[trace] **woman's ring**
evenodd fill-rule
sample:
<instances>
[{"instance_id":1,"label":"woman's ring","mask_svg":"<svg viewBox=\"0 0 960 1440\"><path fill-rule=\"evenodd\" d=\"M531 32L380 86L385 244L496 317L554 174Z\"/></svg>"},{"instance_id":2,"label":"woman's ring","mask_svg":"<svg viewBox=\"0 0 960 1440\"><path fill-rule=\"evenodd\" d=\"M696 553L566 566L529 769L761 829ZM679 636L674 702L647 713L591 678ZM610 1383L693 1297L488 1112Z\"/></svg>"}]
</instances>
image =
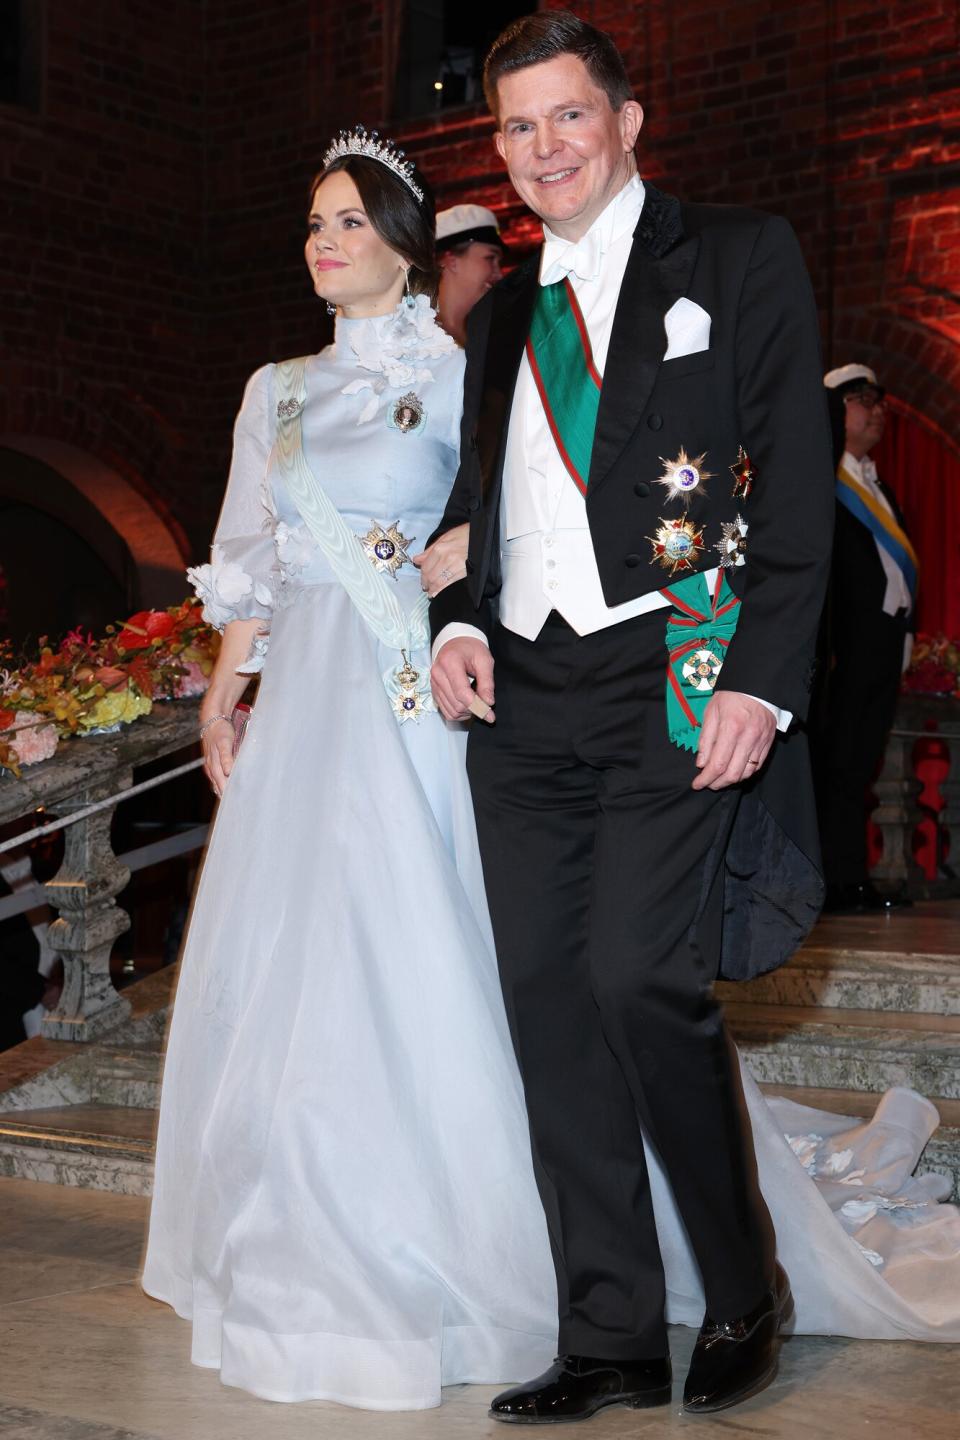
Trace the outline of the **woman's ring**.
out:
<instances>
[{"instance_id":1,"label":"woman's ring","mask_svg":"<svg viewBox=\"0 0 960 1440\"><path fill-rule=\"evenodd\" d=\"M444 568L439 572L441 580L450 580L452 576L450 571Z\"/></svg>"}]
</instances>

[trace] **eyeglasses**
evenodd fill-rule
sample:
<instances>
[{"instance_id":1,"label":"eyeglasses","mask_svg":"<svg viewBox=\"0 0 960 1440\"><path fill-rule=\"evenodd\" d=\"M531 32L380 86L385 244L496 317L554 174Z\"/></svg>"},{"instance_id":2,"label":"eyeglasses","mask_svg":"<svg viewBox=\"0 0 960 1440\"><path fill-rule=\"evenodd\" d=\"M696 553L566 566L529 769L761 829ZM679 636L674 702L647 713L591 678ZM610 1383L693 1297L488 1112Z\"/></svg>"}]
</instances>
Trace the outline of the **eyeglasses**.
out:
<instances>
[{"instance_id":1,"label":"eyeglasses","mask_svg":"<svg viewBox=\"0 0 960 1440\"><path fill-rule=\"evenodd\" d=\"M845 405L855 401L868 411L878 408L886 408L886 397L874 391L863 391L843 397Z\"/></svg>"}]
</instances>

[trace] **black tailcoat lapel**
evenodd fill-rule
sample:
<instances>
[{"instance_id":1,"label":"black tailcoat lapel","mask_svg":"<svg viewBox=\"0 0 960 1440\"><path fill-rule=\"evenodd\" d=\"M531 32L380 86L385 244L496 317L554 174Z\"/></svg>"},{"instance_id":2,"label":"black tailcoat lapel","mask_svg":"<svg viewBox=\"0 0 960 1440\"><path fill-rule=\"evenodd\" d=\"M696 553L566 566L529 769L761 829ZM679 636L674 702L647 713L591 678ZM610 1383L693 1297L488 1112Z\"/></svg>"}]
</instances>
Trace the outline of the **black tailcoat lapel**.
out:
<instances>
[{"instance_id":1,"label":"black tailcoat lapel","mask_svg":"<svg viewBox=\"0 0 960 1440\"><path fill-rule=\"evenodd\" d=\"M699 237L684 239L679 201L647 184L644 203L618 299L605 367L590 472L588 497L597 490L628 443L646 408L666 346L664 315L689 288L699 248Z\"/></svg>"},{"instance_id":2,"label":"black tailcoat lapel","mask_svg":"<svg viewBox=\"0 0 960 1440\"><path fill-rule=\"evenodd\" d=\"M499 491L510 412L518 372L531 321L538 283L539 251L508 276L492 293L493 311L484 365L484 374L477 432L477 445L484 501L489 500L491 489Z\"/></svg>"}]
</instances>

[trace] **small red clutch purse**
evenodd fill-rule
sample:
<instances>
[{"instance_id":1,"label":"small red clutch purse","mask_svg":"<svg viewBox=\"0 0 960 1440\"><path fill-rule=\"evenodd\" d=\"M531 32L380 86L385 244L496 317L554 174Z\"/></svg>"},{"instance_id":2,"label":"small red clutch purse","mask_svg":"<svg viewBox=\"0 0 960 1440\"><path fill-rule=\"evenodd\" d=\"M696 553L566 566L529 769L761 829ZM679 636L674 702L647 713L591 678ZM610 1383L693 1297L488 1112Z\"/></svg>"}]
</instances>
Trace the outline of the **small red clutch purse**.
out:
<instances>
[{"instance_id":1,"label":"small red clutch purse","mask_svg":"<svg viewBox=\"0 0 960 1440\"><path fill-rule=\"evenodd\" d=\"M251 713L251 705L241 702L234 707L232 714L232 721L235 735L233 751L234 757L238 753L243 740Z\"/></svg>"}]
</instances>

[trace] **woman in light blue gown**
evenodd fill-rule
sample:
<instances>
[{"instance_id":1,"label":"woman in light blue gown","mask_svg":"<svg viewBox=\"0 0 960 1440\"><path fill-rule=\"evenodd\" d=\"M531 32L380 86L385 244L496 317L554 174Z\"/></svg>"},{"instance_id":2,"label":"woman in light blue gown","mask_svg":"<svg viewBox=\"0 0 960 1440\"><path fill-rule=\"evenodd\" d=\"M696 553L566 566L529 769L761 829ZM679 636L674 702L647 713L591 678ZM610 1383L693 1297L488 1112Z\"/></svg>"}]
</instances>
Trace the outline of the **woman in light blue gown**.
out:
<instances>
[{"instance_id":1,"label":"woman in light blue gown","mask_svg":"<svg viewBox=\"0 0 960 1440\"><path fill-rule=\"evenodd\" d=\"M235 431L233 464L210 563L191 573L211 621L224 630L224 646L202 712L209 778L224 794L193 909L168 1047L144 1288L193 1321L193 1359L261 1396L289 1401L318 1396L379 1409L437 1405L443 1382L502 1382L549 1362L555 1342L555 1285L530 1165L525 1111L501 1003L464 766L465 735L433 709L421 575L411 562L439 521L457 468L463 356L431 310L433 205L376 158L356 157L331 163L313 195L305 257L319 295L338 304L335 342L300 368L298 397L286 393L287 367L266 365L249 380ZM320 546L292 495L303 461L337 512L364 574L347 576ZM228 717L252 670L263 665L259 696L235 766Z\"/></svg>"},{"instance_id":2,"label":"woman in light blue gown","mask_svg":"<svg viewBox=\"0 0 960 1440\"><path fill-rule=\"evenodd\" d=\"M190 573L224 644L201 715L208 777L223 798L194 905L165 1062L154 1198L142 1286L192 1322L193 1360L265 1399L323 1398L379 1410L436 1406L443 1383L504 1383L545 1369L555 1351L557 1290L533 1175L523 1100L503 1013L464 765L465 736L433 709L421 577L409 560L438 524L457 469L463 357L431 310L433 206L419 173L373 139L352 137L353 155L332 155L313 192L305 256L317 293L338 308L335 343L306 361L264 366L249 380L235 429L233 464L210 563ZM933 1107L907 1090L890 1092L872 1126L765 1101L745 1075L760 1174L804 1330L893 1338L959 1338L960 1216L909 1174L934 1120ZM668 1319L699 1325L703 1303L697 1273L655 1157L649 1156L668 1285ZM230 714L252 671L263 668L256 708L235 764ZM442 582L464 573L456 538L425 567Z\"/></svg>"}]
</instances>

